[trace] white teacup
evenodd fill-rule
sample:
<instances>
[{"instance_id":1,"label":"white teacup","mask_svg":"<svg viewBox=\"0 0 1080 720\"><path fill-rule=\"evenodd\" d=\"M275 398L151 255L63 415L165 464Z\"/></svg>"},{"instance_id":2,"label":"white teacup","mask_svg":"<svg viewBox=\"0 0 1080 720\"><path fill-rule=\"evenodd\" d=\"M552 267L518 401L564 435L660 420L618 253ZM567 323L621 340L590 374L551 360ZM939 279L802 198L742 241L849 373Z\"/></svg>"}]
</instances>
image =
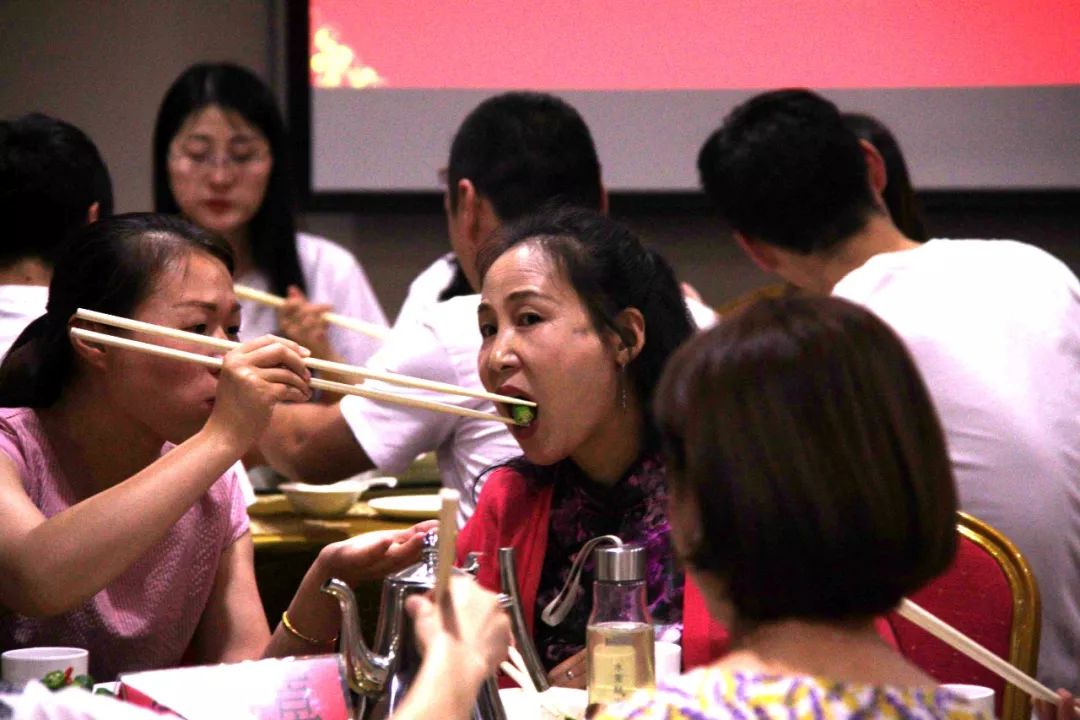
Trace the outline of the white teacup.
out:
<instances>
[{"instance_id":1,"label":"white teacup","mask_svg":"<svg viewBox=\"0 0 1080 720\"><path fill-rule=\"evenodd\" d=\"M31 680L40 680L47 674L54 671L66 672L71 667L71 677L88 674L88 650L71 647L32 647L5 651L0 656L0 666L3 680L20 687Z\"/></svg>"},{"instance_id":2,"label":"white teacup","mask_svg":"<svg viewBox=\"0 0 1080 720\"><path fill-rule=\"evenodd\" d=\"M678 643L658 640L655 643L655 680L657 684L681 674L681 647Z\"/></svg>"},{"instance_id":3,"label":"white teacup","mask_svg":"<svg viewBox=\"0 0 1080 720\"><path fill-rule=\"evenodd\" d=\"M975 712L981 713L987 718L995 718L995 694L993 688L968 684L944 684L940 686L954 695L966 700Z\"/></svg>"}]
</instances>

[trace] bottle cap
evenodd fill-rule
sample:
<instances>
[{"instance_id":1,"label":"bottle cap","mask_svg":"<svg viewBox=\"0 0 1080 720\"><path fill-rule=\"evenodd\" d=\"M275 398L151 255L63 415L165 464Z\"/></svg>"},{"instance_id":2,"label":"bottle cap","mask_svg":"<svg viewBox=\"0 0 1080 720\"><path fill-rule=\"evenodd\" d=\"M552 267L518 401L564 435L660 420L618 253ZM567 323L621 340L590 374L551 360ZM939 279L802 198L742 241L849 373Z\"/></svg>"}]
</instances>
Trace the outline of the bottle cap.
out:
<instances>
[{"instance_id":1,"label":"bottle cap","mask_svg":"<svg viewBox=\"0 0 1080 720\"><path fill-rule=\"evenodd\" d=\"M633 545L625 545L621 547L609 547L599 548L594 551L594 559L597 581L608 582L639 581L645 579L646 555L644 547Z\"/></svg>"}]
</instances>

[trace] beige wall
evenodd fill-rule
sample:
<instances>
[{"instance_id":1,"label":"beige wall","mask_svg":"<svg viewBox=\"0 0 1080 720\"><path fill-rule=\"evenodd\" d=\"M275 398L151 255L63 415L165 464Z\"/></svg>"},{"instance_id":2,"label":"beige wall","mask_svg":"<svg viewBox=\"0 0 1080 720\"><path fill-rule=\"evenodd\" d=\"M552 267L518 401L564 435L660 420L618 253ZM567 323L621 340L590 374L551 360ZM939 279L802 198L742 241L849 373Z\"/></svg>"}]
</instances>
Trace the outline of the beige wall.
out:
<instances>
[{"instance_id":1,"label":"beige wall","mask_svg":"<svg viewBox=\"0 0 1080 720\"><path fill-rule=\"evenodd\" d=\"M188 65L199 60L232 60L250 67L280 91L284 60L281 48L282 2L273 0L0 0L0 116L9 117L36 110L57 116L85 129L101 150L113 176L117 212L148 210L152 207L150 145L157 106L170 83ZM302 219L302 226L347 244L360 257L389 315L396 314L412 277L447 249L444 220L439 214L316 214ZM679 219L670 228L665 221L643 223L658 242L680 238L670 246L673 262L715 302L739 289L759 285L763 279L734 252L722 252L729 280L717 286L715 267L703 262L700 254L714 243L686 242L689 237L703 238L699 221Z\"/></svg>"},{"instance_id":2,"label":"beige wall","mask_svg":"<svg viewBox=\"0 0 1080 720\"><path fill-rule=\"evenodd\" d=\"M151 209L150 143L157 106L168 85L187 65L200 60L232 60L248 66L280 90L284 58L281 47L283 0L0 0L0 117L38 110L57 115L85 129L101 149L113 175L119 212ZM344 213L308 215L301 224L347 245L360 257L389 315L396 313L412 276L448 248L442 214ZM624 219L665 252L678 274L698 287L708 302L716 304L771 281L751 266L708 217L693 212L646 213L624 204ZM1080 265L1078 209L1064 206L1034 208L974 208L939 205L927 214L930 233L954 237L1010 237L1043 245L1077 269Z\"/></svg>"},{"instance_id":3,"label":"beige wall","mask_svg":"<svg viewBox=\"0 0 1080 720\"><path fill-rule=\"evenodd\" d=\"M72 122L88 133L101 150L112 174L118 212L152 209L150 147L157 106L169 85L189 65L200 60L231 60L244 64L266 78L270 68L271 3L267 0L1 0L0 9L0 116L8 117L38 110Z\"/></svg>"}]
</instances>

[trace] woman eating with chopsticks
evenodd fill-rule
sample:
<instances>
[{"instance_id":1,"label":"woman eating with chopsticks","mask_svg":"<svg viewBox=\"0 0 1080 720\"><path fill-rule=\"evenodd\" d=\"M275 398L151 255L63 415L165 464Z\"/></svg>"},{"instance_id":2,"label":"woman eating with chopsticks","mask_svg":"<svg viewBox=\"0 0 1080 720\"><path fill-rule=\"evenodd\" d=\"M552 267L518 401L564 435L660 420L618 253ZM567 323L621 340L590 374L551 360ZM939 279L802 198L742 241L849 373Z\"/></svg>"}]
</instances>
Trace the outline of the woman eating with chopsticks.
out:
<instances>
[{"instance_id":1,"label":"woman eating with chopsticks","mask_svg":"<svg viewBox=\"0 0 1080 720\"><path fill-rule=\"evenodd\" d=\"M647 599L654 623L678 627L682 613L682 578L676 568L668 536L666 474L648 401L666 359L692 332L692 324L670 266L656 253L648 250L624 226L592 211L565 209L543 213L511 226L481 255L482 297L478 318L483 340L479 358L481 380L488 390L537 402L536 415L528 427L511 427L524 455L493 470L486 481L474 515L459 535L458 556L482 550L479 581L488 588L498 588L497 550L508 545L515 548L524 614L552 684L585 687L585 625L590 609L592 565L585 563L584 594L562 621L550 626L541 618L542 610L560 593L586 540L610 533L647 547Z\"/></svg>"},{"instance_id":2,"label":"woman eating with chopsticks","mask_svg":"<svg viewBox=\"0 0 1080 720\"><path fill-rule=\"evenodd\" d=\"M311 393L304 349L290 341L264 336L227 352L217 369L105 345L68 335L79 307L219 338L235 338L241 320L232 284L232 255L227 243L179 218L138 213L102 220L77 232L54 269L47 312L24 330L0 370L0 541L0 648L67 644L89 649L91 673L99 680L113 679L119 672L172 666L182 662L205 663L332 650L340 620L335 604L318 589L330 575L354 583L409 563L418 555L423 527L392 534L371 534L326 547L306 575L281 624L271 636L255 584L252 545L245 508L231 468L260 435L277 403L306 401ZM130 338L203 355L212 352L188 343L123 332Z\"/></svg>"},{"instance_id":3,"label":"woman eating with chopsticks","mask_svg":"<svg viewBox=\"0 0 1080 720\"><path fill-rule=\"evenodd\" d=\"M868 311L836 298L779 298L759 302L695 339L675 354L661 379L654 406L664 445L670 483L669 510L676 549L714 616L731 630L731 652L724 657L606 711L600 717L648 719L760 717L811 718L966 718L974 713L880 639L872 621L949 566L956 551L955 490L943 434L926 389L909 354L895 333Z\"/></svg>"}]
</instances>

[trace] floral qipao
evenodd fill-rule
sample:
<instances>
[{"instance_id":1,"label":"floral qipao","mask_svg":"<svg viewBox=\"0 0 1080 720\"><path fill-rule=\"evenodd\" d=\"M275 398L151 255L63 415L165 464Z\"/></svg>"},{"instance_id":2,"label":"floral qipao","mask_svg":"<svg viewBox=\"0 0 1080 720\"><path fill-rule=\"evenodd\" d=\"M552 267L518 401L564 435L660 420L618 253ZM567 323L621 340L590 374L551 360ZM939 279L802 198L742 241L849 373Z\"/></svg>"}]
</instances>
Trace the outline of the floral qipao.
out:
<instances>
[{"instance_id":1,"label":"floral qipao","mask_svg":"<svg viewBox=\"0 0 1080 720\"><path fill-rule=\"evenodd\" d=\"M646 547L646 584L647 606L654 625L681 627L683 600L683 575L675 566L667 514L667 488L664 464L658 456L650 455L640 460L612 487L605 487L591 481L571 462L563 462L556 476L552 496L547 547L544 557L535 606L534 634L542 660L549 669L584 648L587 621L591 611L594 570L591 557L583 566L581 586L584 591L564 620L557 626L549 626L540 617L543 608L554 599L566 582L573 564L583 545L596 536L610 534L620 537L624 542Z\"/></svg>"},{"instance_id":2,"label":"floral qipao","mask_svg":"<svg viewBox=\"0 0 1080 720\"><path fill-rule=\"evenodd\" d=\"M625 703L608 707L598 716L598 720L740 720L746 719L825 720L991 720L943 688L926 689L868 685L840 682L818 677L797 675L776 675L707 667L685 674L659 686L655 691L643 691Z\"/></svg>"}]
</instances>

